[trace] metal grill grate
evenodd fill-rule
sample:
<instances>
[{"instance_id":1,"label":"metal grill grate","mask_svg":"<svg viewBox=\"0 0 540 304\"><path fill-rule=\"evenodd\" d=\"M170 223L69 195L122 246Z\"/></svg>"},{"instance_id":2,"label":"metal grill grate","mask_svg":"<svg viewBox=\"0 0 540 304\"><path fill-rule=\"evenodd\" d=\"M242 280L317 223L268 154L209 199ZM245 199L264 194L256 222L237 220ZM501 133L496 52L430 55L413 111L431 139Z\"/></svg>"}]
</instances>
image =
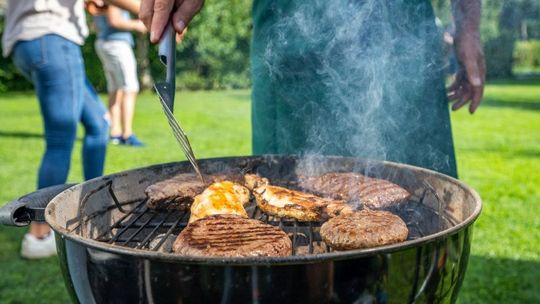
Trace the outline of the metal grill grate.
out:
<instances>
[{"instance_id":1,"label":"metal grill grate","mask_svg":"<svg viewBox=\"0 0 540 304\"><path fill-rule=\"evenodd\" d=\"M80 218L78 224L74 229L80 234L87 223L116 209L123 214L105 231L94 238L99 241L120 246L138 249L167 252L172 252L172 244L180 232L187 226L190 214L188 210L165 210L151 209L146 206L146 200L120 202L114 192L110 181L88 193L80 204L84 206L90 197L98 192L107 190L113 203L109 208ZM294 255L331 252L332 250L321 239L319 232L322 222L301 222L293 219L279 218L265 214L258 208L256 203L252 198L246 210L250 218L256 219L271 225L277 226L288 234L292 241ZM427 187L421 198L404 204L405 208L393 210L405 221L409 229L409 239L415 239L454 225L457 221L439 211L429 208L422 203L429 194L439 200L433 189Z\"/></svg>"},{"instance_id":2,"label":"metal grill grate","mask_svg":"<svg viewBox=\"0 0 540 304\"><path fill-rule=\"evenodd\" d=\"M175 238L187 225L190 214L188 210L184 211L176 210L157 210L146 207L146 200L144 200L133 203L134 207L113 224L110 228L95 239L99 241L126 247L156 251L172 252L171 245ZM292 241L294 250L293 254L298 254L314 253L314 249L318 253L331 251L322 241L318 232L319 228L322 223L314 222L300 222L296 220L279 218L262 213L253 200L246 209L250 217L272 225L277 226L288 234Z\"/></svg>"}]
</instances>

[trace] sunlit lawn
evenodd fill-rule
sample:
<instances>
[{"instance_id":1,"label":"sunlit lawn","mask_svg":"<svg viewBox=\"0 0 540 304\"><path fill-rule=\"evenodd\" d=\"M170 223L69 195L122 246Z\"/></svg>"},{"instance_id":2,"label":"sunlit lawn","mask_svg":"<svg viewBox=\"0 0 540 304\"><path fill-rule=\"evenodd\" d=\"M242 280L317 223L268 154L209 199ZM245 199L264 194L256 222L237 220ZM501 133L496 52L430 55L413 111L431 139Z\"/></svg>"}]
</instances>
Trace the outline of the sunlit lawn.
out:
<instances>
[{"instance_id":1,"label":"sunlit lawn","mask_svg":"<svg viewBox=\"0 0 540 304\"><path fill-rule=\"evenodd\" d=\"M460 298L461 303L540 303L540 189L540 80L517 82L502 82L488 85L484 106L473 116L460 112L453 114L454 131L461 178L480 192L485 204L482 215L475 226L473 248L469 268ZM198 157L209 157L229 155L246 155L250 153L249 91L217 91L213 92L179 92L177 98L177 115L189 134ZM34 96L26 94L0 95L0 205L35 188L36 171L43 148L41 122ZM59 269L55 258L42 261L24 261L19 258L18 252L24 229L0 227L0 303L59 303L68 301ZM146 92L139 99L135 123L135 132L148 146L141 149L114 146L109 148L106 168L107 173L183 159L170 132L155 96ZM80 144L79 140L74 155L69 181L81 181Z\"/></svg>"}]
</instances>

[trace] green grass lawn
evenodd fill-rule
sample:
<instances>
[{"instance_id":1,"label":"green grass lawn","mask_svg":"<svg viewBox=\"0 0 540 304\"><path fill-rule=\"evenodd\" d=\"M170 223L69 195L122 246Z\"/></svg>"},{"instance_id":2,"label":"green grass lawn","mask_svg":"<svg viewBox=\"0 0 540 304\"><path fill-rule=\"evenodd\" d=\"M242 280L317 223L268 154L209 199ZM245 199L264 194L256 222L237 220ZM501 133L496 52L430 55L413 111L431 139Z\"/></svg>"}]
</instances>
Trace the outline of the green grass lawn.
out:
<instances>
[{"instance_id":1,"label":"green grass lawn","mask_svg":"<svg viewBox=\"0 0 540 304\"><path fill-rule=\"evenodd\" d=\"M460 298L460 303L540 303L540 126L540 79L515 82L499 82L488 85L483 107L473 117L464 111L452 114L460 175L463 180L479 191L484 201L483 212L475 227L473 248L468 271ZM188 133L198 158L231 155L246 155L250 153L249 91L221 91L217 92L180 92L177 96L177 115ZM0 204L34 189L37 169L43 146L41 123L36 101L32 95L13 94L0 97ZM60 303L68 301L59 269L55 258L39 261L24 261L18 257L19 243L25 229L0 227L0 303ZM108 152L106 172L110 173L137 167L183 159L154 95L147 93L140 96L135 121L135 132L148 146L142 149L111 146ZM74 151L70 181L77 182L81 180L80 139Z\"/></svg>"}]
</instances>

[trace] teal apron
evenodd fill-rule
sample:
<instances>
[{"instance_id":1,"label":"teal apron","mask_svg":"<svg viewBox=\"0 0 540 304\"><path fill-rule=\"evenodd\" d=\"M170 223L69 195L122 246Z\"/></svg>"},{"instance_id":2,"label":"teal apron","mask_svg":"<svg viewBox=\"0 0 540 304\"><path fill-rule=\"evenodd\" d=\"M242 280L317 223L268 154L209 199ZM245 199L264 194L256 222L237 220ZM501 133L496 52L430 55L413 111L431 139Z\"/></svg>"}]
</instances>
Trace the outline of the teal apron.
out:
<instances>
[{"instance_id":1,"label":"teal apron","mask_svg":"<svg viewBox=\"0 0 540 304\"><path fill-rule=\"evenodd\" d=\"M448 106L442 73L440 35L436 27L431 5L428 0L405 0L333 1L255 0L253 10L253 38L251 59L253 85L252 106L253 154L307 154L351 156L405 163L431 169L453 176L457 175Z\"/></svg>"}]
</instances>

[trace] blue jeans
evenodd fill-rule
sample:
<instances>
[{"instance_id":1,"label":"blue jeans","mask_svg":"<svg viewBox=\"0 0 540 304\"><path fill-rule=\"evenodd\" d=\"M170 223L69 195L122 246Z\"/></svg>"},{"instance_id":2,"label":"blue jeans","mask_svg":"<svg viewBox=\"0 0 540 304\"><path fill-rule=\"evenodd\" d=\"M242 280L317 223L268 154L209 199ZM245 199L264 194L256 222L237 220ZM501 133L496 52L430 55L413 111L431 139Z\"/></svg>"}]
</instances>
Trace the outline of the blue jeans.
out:
<instances>
[{"instance_id":1,"label":"blue jeans","mask_svg":"<svg viewBox=\"0 0 540 304\"><path fill-rule=\"evenodd\" d=\"M41 162L38 178L38 188L65 183L69 172L71 156L76 137L78 122L83 124L85 131L82 153L84 178L89 179L102 175L103 171L108 137L108 122L105 117L106 110L92 86L87 80L81 51L78 45L66 39L56 35L46 35L29 41L21 41L17 43L13 51L13 60L22 73L33 83L38 97L45 130L46 149Z\"/></svg>"}]
</instances>

